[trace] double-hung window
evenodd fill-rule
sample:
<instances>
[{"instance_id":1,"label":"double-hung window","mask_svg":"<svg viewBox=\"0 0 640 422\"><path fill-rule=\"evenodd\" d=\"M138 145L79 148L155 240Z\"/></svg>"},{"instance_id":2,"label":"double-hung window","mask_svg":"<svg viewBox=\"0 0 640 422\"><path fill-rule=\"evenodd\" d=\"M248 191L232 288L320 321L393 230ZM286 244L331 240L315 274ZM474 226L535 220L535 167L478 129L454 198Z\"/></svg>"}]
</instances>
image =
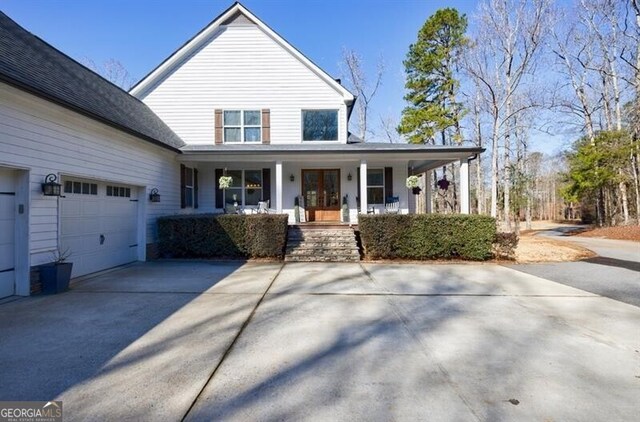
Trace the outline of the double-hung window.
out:
<instances>
[{"instance_id":1,"label":"double-hung window","mask_svg":"<svg viewBox=\"0 0 640 422\"><path fill-rule=\"evenodd\" d=\"M224 200L225 204L236 204L242 206L257 206L263 195L262 190L263 183L262 176L262 170L227 170L227 176L232 176L232 183L230 187L224 190Z\"/></svg>"},{"instance_id":2,"label":"double-hung window","mask_svg":"<svg viewBox=\"0 0 640 422\"><path fill-rule=\"evenodd\" d=\"M223 115L223 130L225 143L261 143L261 112L258 110L224 110Z\"/></svg>"},{"instance_id":3,"label":"double-hung window","mask_svg":"<svg viewBox=\"0 0 640 422\"><path fill-rule=\"evenodd\" d=\"M385 183L384 169L367 169L367 200L369 204L385 204L385 197L384 199L385 188L384 181Z\"/></svg>"},{"instance_id":4,"label":"double-hung window","mask_svg":"<svg viewBox=\"0 0 640 422\"><path fill-rule=\"evenodd\" d=\"M302 110L302 135L303 141L338 141L338 110Z\"/></svg>"}]
</instances>

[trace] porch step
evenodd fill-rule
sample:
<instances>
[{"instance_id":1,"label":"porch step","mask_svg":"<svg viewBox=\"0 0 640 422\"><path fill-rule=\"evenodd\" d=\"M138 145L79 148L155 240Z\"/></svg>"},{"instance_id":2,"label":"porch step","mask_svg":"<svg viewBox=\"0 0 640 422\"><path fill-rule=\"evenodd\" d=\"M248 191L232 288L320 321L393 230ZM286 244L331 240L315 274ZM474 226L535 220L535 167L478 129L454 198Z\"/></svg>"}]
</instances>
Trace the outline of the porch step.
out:
<instances>
[{"instance_id":1,"label":"porch step","mask_svg":"<svg viewBox=\"0 0 640 422\"><path fill-rule=\"evenodd\" d=\"M285 257L285 261L290 262L358 262L360 259L360 253L357 244L354 230L348 226L329 228L325 227L321 228L315 227L293 226L289 228L287 245Z\"/></svg>"}]
</instances>

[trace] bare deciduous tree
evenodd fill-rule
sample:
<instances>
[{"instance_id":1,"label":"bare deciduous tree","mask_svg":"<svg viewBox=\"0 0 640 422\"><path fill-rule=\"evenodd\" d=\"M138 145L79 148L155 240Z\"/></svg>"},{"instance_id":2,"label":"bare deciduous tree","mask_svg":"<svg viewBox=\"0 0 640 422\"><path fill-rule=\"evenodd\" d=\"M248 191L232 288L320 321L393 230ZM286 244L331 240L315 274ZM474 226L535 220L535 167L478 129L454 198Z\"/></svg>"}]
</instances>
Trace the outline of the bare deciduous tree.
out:
<instances>
[{"instance_id":1,"label":"bare deciduous tree","mask_svg":"<svg viewBox=\"0 0 640 422\"><path fill-rule=\"evenodd\" d=\"M364 70L362 57L356 51L344 48L343 51L342 64L344 73L349 87L357 97L356 106L358 117L358 136L365 142L370 131L368 121L370 105L378 90L381 85L384 71L384 63L382 57L379 58L376 69L376 73L371 84Z\"/></svg>"},{"instance_id":2,"label":"bare deciduous tree","mask_svg":"<svg viewBox=\"0 0 640 422\"><path fill-rule=\"evenodd\" d=\"M503 198L503 216L508 230L511 225L510 175L512 147L512 138L515 129L514 120L520 113L530 108L540 106L534 102L521 101L518 105L514 104L515 97L527 86L536 82L532 76L548 30L551 0L485 0L480 6L478 17L478 31L475 38L473 51L467 61L466 70L476 81L483 92L482 96L488 102L487 106L492 122L491 129L492 151L491 188L491 215L497 217L499 166L498 154L501 140L503 149L503 170L502 174Z\"/></svg>"},{"instance_id":3,"label":"bare deciduous tree","mask_svg":"<svg viewBox=\"0 0 640 422\"><path fill-rule=\"evenodd\" d=\"M97 65L91 58L85 58L81 61L85 66L97 73L109 81L126 91L128 91L135 82L135 79L130 74L123 64L118 60L113 58L105 61L101 65Z\"/></svg>"}]
</instances>

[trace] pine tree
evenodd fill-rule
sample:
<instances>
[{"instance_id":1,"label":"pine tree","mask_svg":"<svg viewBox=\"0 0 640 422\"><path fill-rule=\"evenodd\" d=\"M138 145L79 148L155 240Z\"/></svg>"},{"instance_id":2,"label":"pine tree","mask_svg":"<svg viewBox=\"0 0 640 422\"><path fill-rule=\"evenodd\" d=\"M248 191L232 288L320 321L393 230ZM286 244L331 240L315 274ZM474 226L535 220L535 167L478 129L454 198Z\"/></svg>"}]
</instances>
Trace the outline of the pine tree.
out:
<instances>
[{"instance_id":1,"label":"pine tree","mask_svg":"<svg viewBox=\"0 0 640 422\"><path fill-rule=\"evenodd\" d=\"M456 9L446 8L439 10L427 20L419 32L417 42L411 45L404 64L407 77L405 86L408 91L404 98L410 104L403 110L401 122L398 128L399 133L407 135L410 143L425 143L432 142L437 134L441 133L444 144L448 129L453 129L453 141L461 141L459 122L463 114L462 104L455 99L460 83L455 77L456 66L462 50L467 43L465 33L467 26L467 19L465 15L460 15Z\"/></svg>"}]
</instances>

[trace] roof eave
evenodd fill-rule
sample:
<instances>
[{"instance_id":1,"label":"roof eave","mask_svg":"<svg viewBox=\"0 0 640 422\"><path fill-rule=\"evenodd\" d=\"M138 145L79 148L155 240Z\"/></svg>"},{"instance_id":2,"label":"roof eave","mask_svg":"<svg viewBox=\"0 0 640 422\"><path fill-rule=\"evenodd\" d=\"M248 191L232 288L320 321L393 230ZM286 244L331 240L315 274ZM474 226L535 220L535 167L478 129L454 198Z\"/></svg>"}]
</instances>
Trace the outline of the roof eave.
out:
<instances>
[{"instance_id":1,"label":"roof eave","mask_svg":"<svg viewBox=\"0 0 640 422\"><path fill-rule=\"evenodd\" d=\"M0 81L26 92L75 112L84 116L92 119L151 143L179 154L183 153L182 149L174 147L163 142L126 127L113 121L104 118L56 97L52 96L33 87L2 74L0 74Z\"/></svg>"}]
</instances>

